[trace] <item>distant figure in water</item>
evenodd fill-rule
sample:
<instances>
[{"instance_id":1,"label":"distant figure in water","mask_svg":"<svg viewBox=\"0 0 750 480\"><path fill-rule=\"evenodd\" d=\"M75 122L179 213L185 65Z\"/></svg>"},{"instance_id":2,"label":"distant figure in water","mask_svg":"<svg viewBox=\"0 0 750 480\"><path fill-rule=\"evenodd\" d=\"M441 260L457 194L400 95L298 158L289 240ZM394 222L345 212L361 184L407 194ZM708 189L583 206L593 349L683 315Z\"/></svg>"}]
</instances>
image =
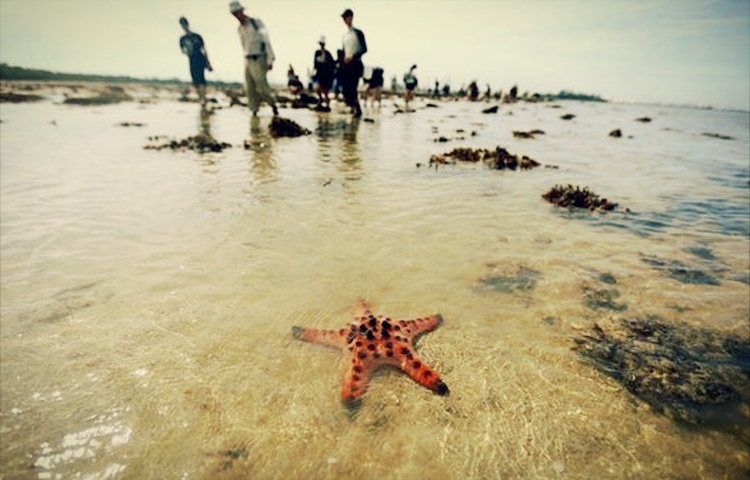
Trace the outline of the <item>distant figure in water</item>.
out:
<instances>
[{"instance_id":1,"label":"distant figure in water","mask_svg":"<svg viewBox=\"0 0 750 480\"><path fill-rule=\"evenodd\" d=\"M333 85L336 64L330 52L325 48L326 40L325 36L321 35L318 42L320 48L314 52L314 70L312 78L315 90L318 96L318 108L329 108L329 93Z\"/></svg>"},{"instance_id":2,"label":"distant figure in water","mask_svg":"<svg viewBox=\"0 0 750 480\"><path fill-rule=\"evenodd\" d=\"M472 81L469 86L468 89L468 97L470 101L475 101L478 99L479 91L476 81Z\"/></svg>"},{"instance_id":3,"label":"distant figure in water","mask_svg":"<svg viewBox=\"0 0 750 480\"><path fill-rule=\"evenodd\" d=\"M371 106L373 106L377 100L378 106L381 106L382 89L384 82L384 76L383 78L384 71L382 68L376 67L373 69L369 79L364 79L364 82L367 86L364 93L364 99L366 105L369 98L371 102Z\"/></svg>"},{"instance_id":4,"label":"distant figure in water","mask_svg":"<svg viewBox=\"0 0 750 480\"><path fill-rule=\"evenodd\" d=\"M510 90L508 97L508 103L515 103L517 99L517 95L518 89L516 85L514 85Z\"/></svg>"},{"instance_id":5,"label":"distant figure in water","mask_svg":"<svg viewBox=\"0 0 750 480\"><path fill-rule=\"evenodd\" d=\"M201 105L205 106L206 102L206 82L204 70L213 71L212 67L209 61L204 42L200 35L190 30L188 20L184 17L180 17L179 22L185 33L180 39L179 44L183 53L188 56L190 71L192 82L200 99Z\"/></svg>"},{"instance_id":6,"label":"distant figure in water","mask_svg":"<svg viewBox=\"0 0 750 480\"><path fill-rule=\"evenodd\" d=\"M291 64L290 65L287 73L288 81L288 88L290 93L295 96L299 95L303 91L304 87L298 76L295 72Z\"/></svg>"},{"instance_id":7,"label":"distant figure in water","mask_svg":"<svg viewBox=\"0 0 750 480\"><path fill-rule=\"evenodd\" d=\"M414 91L417 86L418 82L417 78L414 74L414 71L417 67L417 65L412 65L408 72L404 75L403 79L406 90L404 98L405 99L406 107L408 108L409 101L414 98Z\"/></svg>"}]
</instances>

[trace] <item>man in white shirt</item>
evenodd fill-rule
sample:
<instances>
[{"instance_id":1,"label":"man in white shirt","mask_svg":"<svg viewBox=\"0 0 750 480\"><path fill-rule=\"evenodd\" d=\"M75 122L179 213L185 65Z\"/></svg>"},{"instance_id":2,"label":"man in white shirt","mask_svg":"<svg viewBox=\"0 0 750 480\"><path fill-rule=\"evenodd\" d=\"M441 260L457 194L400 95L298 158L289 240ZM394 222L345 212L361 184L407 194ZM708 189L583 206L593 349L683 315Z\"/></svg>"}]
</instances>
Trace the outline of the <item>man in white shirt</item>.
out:
<instances>
[{"instance_id":1,"label":"man in white shirt","mask_svg":"<svg viewBox=\"0 0 750 480\"><path fill-rule=\"evenodd\" d=\"M342 91L346 104L352 108L353 117L361 117L362 111L359 103L357 90L359 79L362 76L364 68L361 58L367 51L367 47L364 35L362 31L352 26L353 20L353 13L351 9L346 9L342 15L343 20L348 28L342 39L344 55L343 63L341 69Z\"/></svg>"},{"instance_id":2,"label":"man in white shirt","mask_svg":"<svg viewBox=\"0 0 750 480\"><path fill-rule=\"evenodd\" d=\"M268 32L262 20L245 15L244 8L239 1L232 1L229 6L230 11L239 22L238 32L245 59L245 77L248 100L248 105L254 116L257 114L262 99L272 106L274 116L279 114L267 80L266 75L272 68L275 57L272 49Z\"/></svg>"}]
</instances>

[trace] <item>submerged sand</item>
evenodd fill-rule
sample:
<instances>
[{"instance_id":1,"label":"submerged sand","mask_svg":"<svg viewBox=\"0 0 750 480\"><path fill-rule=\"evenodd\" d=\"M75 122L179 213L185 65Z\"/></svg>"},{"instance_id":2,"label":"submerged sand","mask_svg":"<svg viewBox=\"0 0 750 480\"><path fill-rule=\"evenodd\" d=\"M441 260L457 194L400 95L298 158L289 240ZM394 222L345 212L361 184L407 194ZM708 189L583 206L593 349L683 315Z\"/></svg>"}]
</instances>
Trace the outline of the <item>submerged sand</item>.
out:
<instances>
[{"instance_id":1,"label":"submerged sand","mask_svg":"<svg viewBox=\"0 0 750 480\"><path fill-rule=\"evenodd\" d=\"M707 126L696 115L644 106L590 105L577 103L501 105L494 118L480 112L489 105L451 101L396 116L392 103L364 112L371 122L355 122L335 104L331 114L283 107L280 114L314 133L297 138L273 138L269 110L255 120L220 92L207 115L175 89L125 85L130 101L100 106L64 105L70 85L42 85L29 91L46 99L27 105L2 105L2 303L0 427L0 477L173 478L745 478L750 470L749 429L680 421L593 365L575 349L599 327L646 318L748 340L748 235L732 229L743 222L715 225L702 215L685 222L677 206L686 191L741 204L747 172L741 157L749 141L736 117L711 123L735 143L702 136ZM449 397L436 396L393 369L382 369L373 379L358 411L348 411L338 399L346 362L338 351L294 340L291 325L338 328L350 321L359 297L370 299L376 311L398 319L441 313L446 323L420 339L416 349L451 388ZM470 163L427 168L430 157L460 146L489 149L501 146L559 169L499 171ZM572 183L588 187L631 210L602 213L559 209L540 198L550 187ZM205 135L231 146L218 151L143 147ZM712 167L716 182L695 171L705 152L718 149L725 163ZM76 85L75 96L94 97L109 90L103 85ZM635 137L626 144L607 136L616 126ZM543 129L538 138L514 138L513 131ZM740 398L737 421L749 418L747 400ZM577 115L569 122L558 118L567 111ZM656 118L649 125L634 120L645 116Z\"/></svg>"}]
</instances>

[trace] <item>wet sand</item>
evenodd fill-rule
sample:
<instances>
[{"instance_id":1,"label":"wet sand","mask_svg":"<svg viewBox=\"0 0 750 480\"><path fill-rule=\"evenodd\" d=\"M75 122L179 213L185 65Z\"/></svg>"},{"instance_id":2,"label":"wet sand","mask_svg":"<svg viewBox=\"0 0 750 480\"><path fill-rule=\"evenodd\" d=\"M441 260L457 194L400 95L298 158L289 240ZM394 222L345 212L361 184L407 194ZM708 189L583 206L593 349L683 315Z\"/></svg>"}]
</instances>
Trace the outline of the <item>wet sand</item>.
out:
<instances>
[{"instance_id":1,"label":"wet sand","mask_svg":"<svg viewBox=\"0 0 750 480\"><path fill-rule=\"evenodd\" d=\"M584 360L573 348L598 323L649 317L748 337L750 266L748 220L742 206L748 195L748 114L644 106L576 103L501 105L497 114L481 114L488 104L416 101L414 113L396 114L392 99L357 123L335 107L331 114L283 107L280 114L314 133L298 138L272 138L269 108L256 121L220 93L213 114L201 114L198 104L179 102L178 90L125 86L133 100L102 106L63 105L69 86L29 90L46 98L38 103L3 104L0 116L2 259L0 358L0 478L331 478L745 478L750 470L747 427L729 431L710 425L686 425L660 412ZM435 395L395 370L383 369L373 378L360 409L352 415L338 400L346 363L340 352L293 339L292 324L335 329L351 321L358 297L370 299L379 314L409 319L441 312L446 323L420 339L416 349L451 388L448 398ZM530 171L491 170L482 164L428 165L431 156L462 147L494 149L498 145L543 164ZM613 212L568 211L548 204L541 196L556 184L587 186L623 207ZM143 148L151 143L205 134L232 146L217 152ZM673 275L679 266L708 275L716 282L691 282ZM94 97L107 86L82 86L74 94ZM546 132L531 139L512 135L533 128ZM734 138L730 141L704 136L706 130ZM623 129L622 139L607 136L615 128Z\"/></svg>"}]
</instances>

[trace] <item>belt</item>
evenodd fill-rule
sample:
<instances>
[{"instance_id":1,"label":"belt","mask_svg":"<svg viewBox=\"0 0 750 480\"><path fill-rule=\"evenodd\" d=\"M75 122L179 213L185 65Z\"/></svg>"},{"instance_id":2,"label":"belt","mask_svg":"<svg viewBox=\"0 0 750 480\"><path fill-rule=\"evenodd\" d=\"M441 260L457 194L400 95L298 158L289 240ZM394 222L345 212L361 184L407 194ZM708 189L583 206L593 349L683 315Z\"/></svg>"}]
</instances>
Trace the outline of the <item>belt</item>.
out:
<instances>
[{"instance_id":1,"label":"belt","mask_svg":"<svg viewBox=\"0 0 750 480\"><path fill-rule=\"evenodd\" d=\"M256 54L258 55L246 55L245 58L253 60L257 60L261 58L264 55L260 54Z\"/></svg>"}]
</instances>

